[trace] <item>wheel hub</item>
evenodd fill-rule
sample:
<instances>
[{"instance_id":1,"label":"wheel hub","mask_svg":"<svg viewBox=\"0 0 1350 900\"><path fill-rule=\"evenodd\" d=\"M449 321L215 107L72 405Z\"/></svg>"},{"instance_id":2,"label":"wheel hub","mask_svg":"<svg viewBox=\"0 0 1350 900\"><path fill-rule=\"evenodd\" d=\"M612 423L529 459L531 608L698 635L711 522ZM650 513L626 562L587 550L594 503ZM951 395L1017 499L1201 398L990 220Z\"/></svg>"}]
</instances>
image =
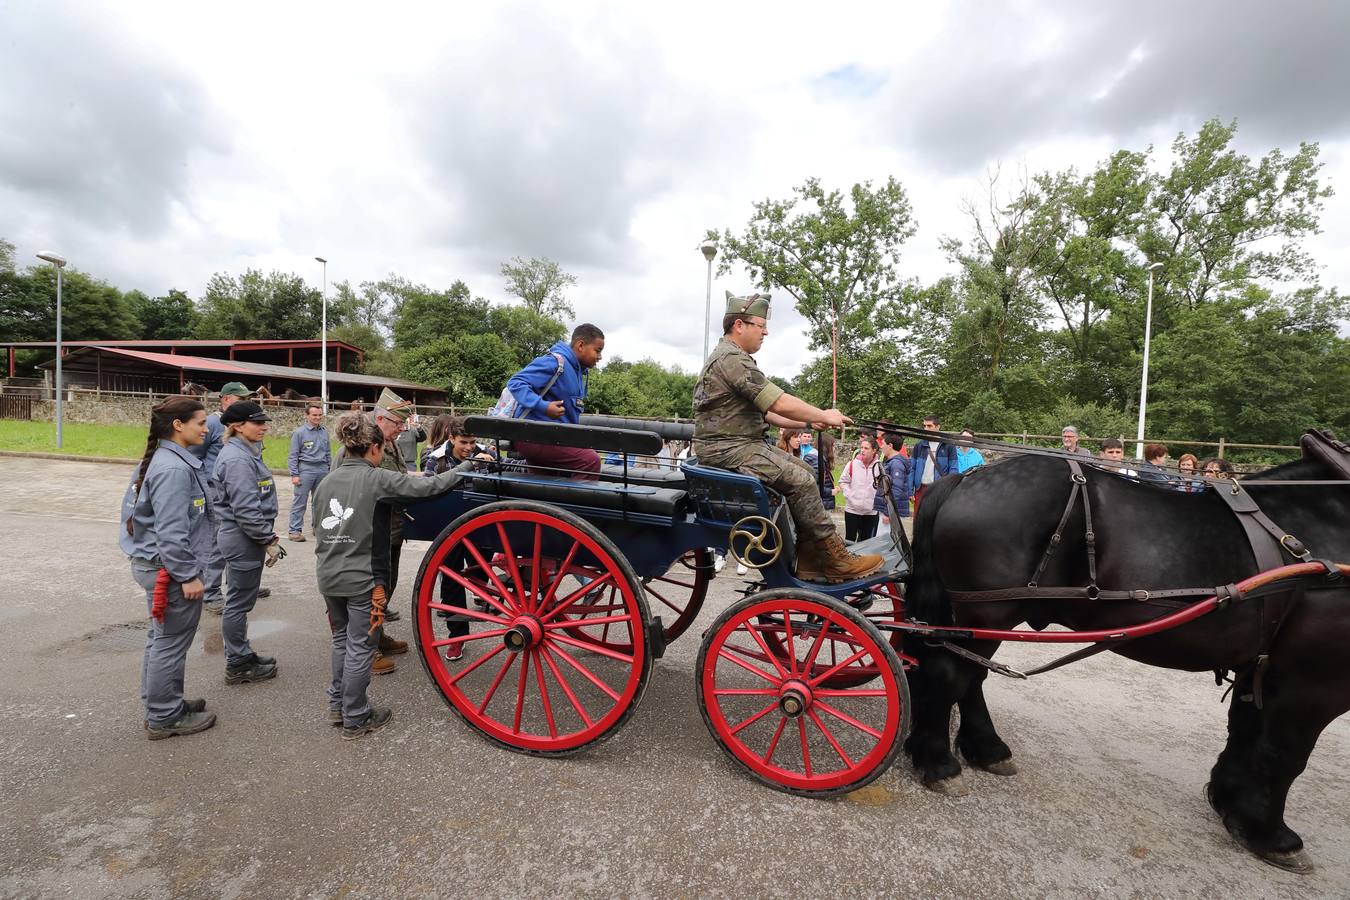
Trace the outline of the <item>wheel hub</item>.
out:
<instances>
[{"instance_id":1,"label":"wheel hub","mask_svg":"<svg viewBox=\"0 0 1350 900\"><path fill-rule=\"evenodd\" d=\"M813 698L810 687L801 681L789 680L780 688L778 703L780 709L785 716L795 719L803 715L811 706Z\"/></svg>"},{"instance_id":2,"label":"wheel hub","mask_svg":"<svg viewBox=\"0 0 1350 900\"><path fill-rule=\"evenodd\" d=\"M522 615L517 617L512 626L503 636L503 642L507 650L513 652L518 652L530 649L542 641L544 630L542 625L538 619L531 615Z\"/></svg>"}]
</instances>

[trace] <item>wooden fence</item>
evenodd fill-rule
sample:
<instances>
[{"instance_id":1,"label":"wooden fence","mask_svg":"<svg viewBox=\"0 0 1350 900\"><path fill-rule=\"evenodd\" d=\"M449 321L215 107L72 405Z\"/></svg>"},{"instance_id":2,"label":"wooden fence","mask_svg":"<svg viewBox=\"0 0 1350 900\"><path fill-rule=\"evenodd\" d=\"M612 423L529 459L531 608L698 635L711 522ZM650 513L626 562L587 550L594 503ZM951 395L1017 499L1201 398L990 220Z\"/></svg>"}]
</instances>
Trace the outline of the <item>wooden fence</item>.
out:
<instances>
[{"instance_id":1,"label":"wooden fence","mask_svg":"<svg viewBox=\"0 0 1350 900\"><path fill-rule=\"evenodd\" d=\"M0 419L32 420L32 397L26 396L0 394Z\"/></svg>"}]
</instances>

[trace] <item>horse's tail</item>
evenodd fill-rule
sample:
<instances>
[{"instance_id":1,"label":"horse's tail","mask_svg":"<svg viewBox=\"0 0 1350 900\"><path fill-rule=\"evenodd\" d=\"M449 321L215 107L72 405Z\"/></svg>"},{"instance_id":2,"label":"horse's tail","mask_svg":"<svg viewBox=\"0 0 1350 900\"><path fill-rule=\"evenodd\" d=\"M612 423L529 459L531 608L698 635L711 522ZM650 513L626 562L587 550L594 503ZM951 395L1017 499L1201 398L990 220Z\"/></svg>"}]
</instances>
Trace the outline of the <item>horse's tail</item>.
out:
<instances>
[{"instance_id":1,"label":"horse's tail","mask_svg":"<svg viewBox=\"0 0 1350 900\"><path fill-rule=\"evenodd\" d=\"M954 474L940 479L925 491L915 519L913 547L913 570L907 584L905 595L905 610L909 617L929 624L944 625L953 624L952 605L938 572L934 549L933 532L944 502L959 485L963 478L961 474Z\"/></svg>"}]
</instances>

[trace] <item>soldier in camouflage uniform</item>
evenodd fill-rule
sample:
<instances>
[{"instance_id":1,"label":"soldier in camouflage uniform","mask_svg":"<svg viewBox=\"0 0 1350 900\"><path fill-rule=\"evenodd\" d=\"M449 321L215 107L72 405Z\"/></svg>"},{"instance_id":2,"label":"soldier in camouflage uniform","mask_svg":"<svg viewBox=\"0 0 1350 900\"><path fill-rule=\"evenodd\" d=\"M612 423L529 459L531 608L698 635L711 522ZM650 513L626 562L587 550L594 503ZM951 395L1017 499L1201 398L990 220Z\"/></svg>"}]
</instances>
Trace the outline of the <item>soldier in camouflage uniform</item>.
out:
<instances>
[{"instance_id":1,"label":"soldier in camouflage uniform","mask_svg":"<svg viewBox=\"0 0 1350 900\"><path fill-rule=\"evenodd\" d=\"M692 451L700 463L755 476L785 496L797 530L797 576L803 580L842 581L863 577L879 569L884 560L878 555L855 556L847 550L824 509L812 469L767 442L769 426L834 428L851 421L836 409L822 410L786 393L763 375L751 355L759 350L767 333L770 296L757 294L736 298L729 291L723 323L724 335L706 361L694 393L695 429Z\"/></svg>"}]
</instances>

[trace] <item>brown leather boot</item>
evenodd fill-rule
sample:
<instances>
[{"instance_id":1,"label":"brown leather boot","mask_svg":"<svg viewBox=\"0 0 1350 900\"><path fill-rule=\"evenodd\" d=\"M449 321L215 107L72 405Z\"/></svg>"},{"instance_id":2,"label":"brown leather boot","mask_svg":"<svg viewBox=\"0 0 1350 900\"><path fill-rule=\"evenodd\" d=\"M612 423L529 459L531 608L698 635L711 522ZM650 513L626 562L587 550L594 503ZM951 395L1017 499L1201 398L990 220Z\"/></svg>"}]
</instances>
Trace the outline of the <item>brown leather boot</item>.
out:
<instances>
[{"instance_id":1,"label":"brown leather boot","mask_svg":"<svg viewBox=\"0 0 1350 900\"><path fill-rule=\"evenodd\" d=\"M406 653L408 650L408 642L394 639L392 639L382 632L378 648L379 652L385 656L392 656Z\"/></svg>"},{"instance_id":2,"label":"brown leather boot","mask_svg":"<svg viewBox=\"0 0 1350 900\"><path fill-rule=\"evenodd\" d=\"M375 659L372 665L372 675L382 675L395 671L397 667L394 661L377 652Z\"/></svg>"},{"instance_id":3,"label":"brown leather boot","mask_svg":"<svg viewBox=\"0 0 1350 900\"><path fill-rule=\"evenodd\" d=\"M797 578L806 581L821 581L829 583L840 583L862 578L879 570L884 563L883 557L877 554L855 555L848 550L840 537L836 534L813 546L802 541L798 549L807 549L806 562L798 555Z\"/></svg>"}]
</instances>

